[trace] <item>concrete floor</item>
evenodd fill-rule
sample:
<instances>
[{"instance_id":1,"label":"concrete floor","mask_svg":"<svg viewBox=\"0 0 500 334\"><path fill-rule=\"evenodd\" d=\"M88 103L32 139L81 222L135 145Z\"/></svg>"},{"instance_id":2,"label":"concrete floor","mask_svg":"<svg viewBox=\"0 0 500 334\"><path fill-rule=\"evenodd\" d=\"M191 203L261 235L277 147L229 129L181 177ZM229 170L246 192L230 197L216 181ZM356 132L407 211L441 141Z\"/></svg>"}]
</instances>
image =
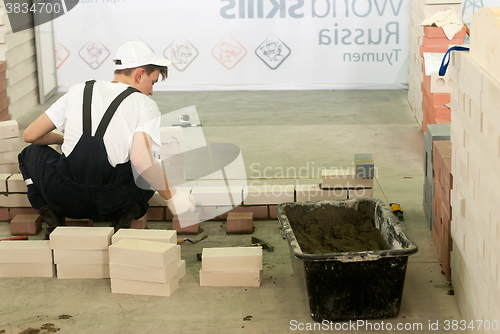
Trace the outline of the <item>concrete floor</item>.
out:
<instances>
[{"instance_id":1,"label":"concrete floor","mask_svg":"<svg viewBox=\"0 0 500 334\"><path fill-rule=\"evenodd\" d=\"M241 147L248 177L257 178L268 167L266 175L272 177L282 169L289 167L308 169L310 178L299 179L264 180L269 183L318 183L318 176L312 177L311 167L352 167L355 153L373 153L378 176L373 197L402 204L409 236L417 243L420 251L409 260L400 314L396 318L369 321L380 332L388 333L387 324L392 324L394 332L398 323L409 326L415 323L423 324L419 333L443 333L444 320L461 320L454 296L447 295L450 288L442 274L433 243L431 232L427 229L422 206L423 177L422 158L423 137L406 99L407 90L378 91L248 91L216 92L158 92L153 96L164 113L196 104L207 142L231 142ZM0 333L27 333L28 328L39 329L28 333L49 333L53 330L41 329L44 324L51 323L63 333L79 334L144 333L277 333L297 332L291 324L293 320L307 327L314 324L291 266L288 244L278 233L278 221L255 221L255 235L269 241L276 247L273 253L264 252L264 279L260 288L217 287L199 287L199 272L201 265L195 255L205 247L250 245L250 235L225 235L223 222L203 222L202 227L210 237L196 245L182 244L182 258L186 260L187 273L176 292L169 298L111 294L109 279L72 280L17 278L0 280ZM18 121L21 128L25 127L53 102L55 97L43 106L37 106ZM0 238L10 236L8 224L0 225ZM350 328L343 333L367 333L366 327ZM170 222L149 224L149 228L170 228ZM440 322L439 330L429 330L429 323ZM71 315L70 319L60 319L60 315ZM243 320L250 315L252 320Z\"/></svg>"}]
</instances>

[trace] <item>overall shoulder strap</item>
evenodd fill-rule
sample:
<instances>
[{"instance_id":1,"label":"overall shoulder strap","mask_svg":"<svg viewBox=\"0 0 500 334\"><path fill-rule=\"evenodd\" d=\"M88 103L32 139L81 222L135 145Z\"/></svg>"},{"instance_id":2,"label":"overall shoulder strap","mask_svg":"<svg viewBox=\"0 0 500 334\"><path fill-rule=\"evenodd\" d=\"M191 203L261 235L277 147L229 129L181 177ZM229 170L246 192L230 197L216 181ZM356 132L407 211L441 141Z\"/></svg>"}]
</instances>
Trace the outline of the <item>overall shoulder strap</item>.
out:
<instances>
[{"instance_id":1,"label":"overall shoulder strap","mask_svg":"<svg viewBox=\"0 0 500 334\"><path fill-rule=\"evenodd\" d=\"M117 96L112 102L106 111L95 133L95 137L103 138L104 135L108 127L111 120L120 104L124 101L123 100L133 93L136 92L140 92L140 91L130 86Z\"/></svg>"},{"instance_id":2,"label":"overall shoulder strap","mask_svg":"<svg viewBox=\"0 0 500 334\"><path fill-rule=\"evenodd\" d=\"M92 99L93 87L96 81L94 81L96 80L86 81L85 85L83 97L83 105L82 109L83 113L83 134L91 135L92 126L91 119L91 111Z\"/></svg>"}]
</instances>

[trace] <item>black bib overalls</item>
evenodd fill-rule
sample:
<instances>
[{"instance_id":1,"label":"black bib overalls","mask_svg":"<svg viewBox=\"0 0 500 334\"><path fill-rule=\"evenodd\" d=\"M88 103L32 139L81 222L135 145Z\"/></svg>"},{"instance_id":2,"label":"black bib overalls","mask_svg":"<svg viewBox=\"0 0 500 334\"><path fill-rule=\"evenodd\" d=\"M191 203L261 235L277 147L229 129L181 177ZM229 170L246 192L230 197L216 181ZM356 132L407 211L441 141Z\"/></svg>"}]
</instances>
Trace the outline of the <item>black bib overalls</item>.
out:
<instances>
[{"instance_id":1,"label":"black bib overalls","mask_svg":"<svg viewBox=\"0 0 500 334\"><path fill-rule=\"evenodd\" d=\"M148 209L148 202L155 192L151 190L145 190L137 187L133 175L130 161L112 167L109 162L103 138L109 124L118 107L124 99L133 93L139 91L133 87L129 87L119 95L110 105L106 111L94 135L91 135L92 124L91 113L92 94L95 81L87 81L84 89L83 108L83 133L78 142L68 157L60 155L48 146L31 145L23 150L19 156L19 162L21 171L25 180L32 178L33 184L28 187L28 197L33 207L38 210L46 204L59 215L77 219L91 219L97 222L108 221L116 228L116 222L126 215L136 218L142 217Z\"/></svg>"}]
</instances>

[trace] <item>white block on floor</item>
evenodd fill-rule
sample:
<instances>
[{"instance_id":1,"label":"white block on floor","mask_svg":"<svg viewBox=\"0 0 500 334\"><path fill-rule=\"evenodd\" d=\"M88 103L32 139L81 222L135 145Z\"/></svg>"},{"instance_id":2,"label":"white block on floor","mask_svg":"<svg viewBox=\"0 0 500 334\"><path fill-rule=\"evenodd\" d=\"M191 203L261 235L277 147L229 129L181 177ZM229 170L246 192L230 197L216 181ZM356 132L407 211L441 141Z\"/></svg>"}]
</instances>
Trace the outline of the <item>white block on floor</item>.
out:
<instances>
[{"instance_id":1,"label":"white block on floor","mask_svg":"<svg viewBox=\"0 0 500 334\"><path fill-rule=\"evenodd\" d=\"M362 179L356 177L354 168L348 168L346 169L325 169L321 171L322 185L321 184L322 189L335 188L373 188L373 179Z\"/></svg>"},{"instance_id":2,"label":"white block on floor","mask_svg":"<svg viewBox=\"0 0 500 334\"><path fill-rule=\"evenodd\" d=\"M111 262L109 263L110 273L110 277L115 278L129 280L149 282L162 283L168 283L170 280L178 275L178 269L177 261L175 261L163 268L141 266L135 265L131 265Z\"/></svg>"},{"instance_id":3,"label":"white block on floor","mask_svg":"<svg viewBox=\"0 0 500 334\"><path fill-rule=\"evenodd\" d=\"M181 261L181 245L177 245L177 262Z\"/></svg>"},{"instance_id":4,"label":"white block on floor","mask_svg":"<svg viewBox=\"0 0 500 334\"><path fill-rule=\"evenodd\" d=\"M242 203L243 199L242 196L243 186L234 186L230 187L229 192L227 187L217 186L195 186L192 190L192 194L195 198L196 202L203 206L236 206Z\"/></svg>"},{"instance_id":5,"label":"white block on floor","mask_svg":"<svg viewBox=\"0 0 500 334\"><path fill-rule=\"evenodd\" d=\"M319 187L319 185L297 185L296 188L296 202L309 201L329 200L340 199L348 199L348 189L326 189L324 190Z\"/></svg>"},{"instance_id":6,"label":"white block on floor","mask_svg":"<svg viewBox=\"0 0 500 334\"><path fill-rule=\"evenodd\" d=\"M157 283L128 280L119 279L115 278L111 278L111 293L132 294L141 295L160 296L169 297L178 287L179 281L175 278L168 283Z\"/></svg>"},{"instance_id":7,"label":"white block on floor","mask_svg":"<svg viewBox=\"0 0 500 334\"><path fill-rule=\"evenodd\" d=\"M57 264L109 264L109 254L108 250L76 250L54 249L54 263Z\"/></svg>"},{"instance_id":8,"label":"white block on floor","mask_svg":"<svg viewBox=\"0 0 500 334\"><path fill-rule=\"evenodd\" d=\"M15 138L1 139L0 140L0 152L16 151L20 152L20 141L18 137L13 137Z\"/></svg>"},{"instance_id":9,"label":"white block on floor","mask_svg":"<svg viewBox=\"0 0 500 334\"><path fill-rule=\"evenodd\" d=\"M0 122L0 139L19 137L19 129L17 121L13 120L9 120L11 121L4 121Z\"/></svg>"},{"instance_id":10,"label":"white block on floor","mask_svg":"<svg viewBox=\"0 0 500 334\"><path fill-rule=\"evenodd\" d=\"M112 242L113 244L117 242L122 239L133 239L149 241L153 241L177 244L177 231L173 230L149 229L138 230L130 229L119 229L112 237Z\"/></svg>"},{"instance_id":11,"label":"white block on floor","mask_svg":"<svg viewBox=\"0 0 500 334\"><path fill-rule=\"evenodd\" d=\"M0 263L0 277L54 277L55 271L55 267L53 263Z\"/></svg>"},{"instance_id":12,"label":"white block on floor","mask_svg":"<svg viewBox=\"0 0 500 334\"><path fill-rule=\"evenodd\" d=\"M7 191L7 186L6 188L7 183L7 179L13 174L0 174L0 193L6 193ZM2 205L1 203L0 201L0 205ZM2 198L1 196L0 198Z\"/></svg>"},{"instance_id":13,"label":"white block on floor","mask_svg":"<svg viewBox=\"0 0 500 334\"><path fill-rule=\"evenodd\" d=\"M260 247L225 247L223 248L204 248L202 252L202 269L204 272L213 271L228 271L232 270L239 271L257 271L263 269L262 248Z\"/></svg>"},{"instance_id":14,"label":"white block on floor","mask_svg":"<svg viewBox=\"0 0 500 334\"><path fill-rule=\"evenodd\" d=\"M164 268L172 262L176 262L177 256L177 244L130 239L123 239L109 246L109 256L110 262L135 265L162 268Z\"/></svg>"},{"instance_id":15,"label":"white block on floor","mask_svg":"<svg viewBox=\"0 0 500 334\"><path fill-rule=\"evenodd\" d=\"M71 249L75 250L79 249L96 250L107 250L110 244L112 234L113 236L114 231L113 227L76 227L58 226L50 235L50 244L52 249Z\"/></svg>"},{"instance_id":16,"label":"white block on floor","mask_svg":"<svg viewBox=\"0 0 500 334\"><path fill-rule=\"evenodd\" d=\"M243 195L245 205L275 205L287 202L294 202L295 189L295 185L264 185L260 186L253 186L245 187Z\"/></svg>"},{"instance_id":17,"label":"white block on floor","mask_svg":"<svg viewBox=\"0 0 500 334\"><path fill-rule=\"evenodd\" d=\"M19 173L19 167L18 163L13 163L11 164L4 164L0 165L0 173Z\"/></svg>"},{"instance_id":18,"label":"white block on floor","mask_svg":"<svg viewBox=\"0 0 500 334\"><path fill-rule=\"evenodd\" d=\"M8 178L7 182L8 192L11 193L27 193L27 187L23 178L22 174L13 174Z\"/></svg>"},{"instance_id":19,"label":"white block on floor","mask_svg":"<svg viewBox=\"0 0 500 334\"><path fill-rule=\"evenodd\" d=\"M109 273L109 264L57 264L57 279L79 279L102 278L110 278Z\"/></svg>"},{"instance_id":20,"label":"white block on floor","mask_svg":"<svg viewBox=\"0 0 500 334\"><path fill-rule=\"evenodd\" d=\"M0 263L52 263L52 251L50 247L50 242L47 240L31 240L27 241L0 241Z\"/></svg>"},{"instance_id":21,"label":"white block on floor","mask_svg":"<svg viewBox=\"0 0 500 334\"><path fill-rule=\"evenodd\" d=\"M0 195L0 207L19 208L31 208L31 204L28 199L26 194L11 194L7 195Z\"/></svg>"},{"instance_id":22,"label":"white block on floor","mask_svg":"<svg viewBox=\"0 0 500 334\"><path fill-rule=\"evenodd\" d=\"M186 272L186 264L185 260L182 260L177 262L177 279L178 281L182 279L185 276Z\"/></svg>"},{"instance_id":23,"label":"white block on floor","mask_svg":"<svg viewBox=\"0 0 500 334\"><path fill-rule=\"evenodd\" d=\"M201 269L199 273L200 277L200 286L238 286L259 287L261 283L262 277L262 270L254 271L234 271L212 272L206 272Z\"/></svg>"}]
</instances>

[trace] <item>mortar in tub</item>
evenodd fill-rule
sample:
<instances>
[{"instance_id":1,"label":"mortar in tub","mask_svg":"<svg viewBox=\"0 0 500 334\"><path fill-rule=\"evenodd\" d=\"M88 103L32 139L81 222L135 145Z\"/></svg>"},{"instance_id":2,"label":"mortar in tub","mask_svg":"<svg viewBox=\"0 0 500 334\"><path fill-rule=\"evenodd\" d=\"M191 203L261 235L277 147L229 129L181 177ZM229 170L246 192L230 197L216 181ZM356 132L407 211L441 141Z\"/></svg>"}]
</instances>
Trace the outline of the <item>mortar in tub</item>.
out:
<instances>
[{"instance_id":1,"label":"mortar in tub","mask_svg":"<svg viewBox=\"0 0 500 334\"><path fill-rule=\"evenodd\" d=\"M400 223L395 217L388 205L377 199L363 198L359 199L309 202L284 203L277 206L276 211L284 236L288 241L294 273L301 282L312 318L317 321L329 320L334 321L378 319L395 317L399 313L409 255L415 254L418 249L417 245L408 239Z\"/></svg>"}]
</instances>

